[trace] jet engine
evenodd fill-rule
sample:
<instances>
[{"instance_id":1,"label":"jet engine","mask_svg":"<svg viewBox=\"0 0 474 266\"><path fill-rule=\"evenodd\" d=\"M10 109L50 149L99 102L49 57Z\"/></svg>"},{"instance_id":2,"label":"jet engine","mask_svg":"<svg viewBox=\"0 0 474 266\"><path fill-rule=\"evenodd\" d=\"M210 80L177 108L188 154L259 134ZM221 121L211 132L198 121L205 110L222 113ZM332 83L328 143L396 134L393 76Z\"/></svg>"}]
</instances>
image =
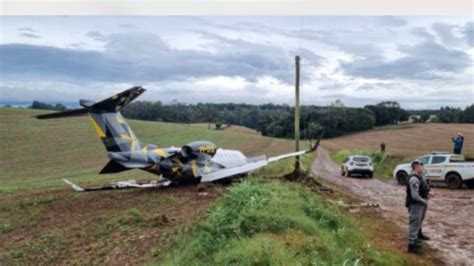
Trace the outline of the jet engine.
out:
<instances>
[{"instance_id":1,"label":"jet engine","mask_svg":"<svg viewBox=\"0 0 474 266\"><path fill-rule=\"evenodd\" d=\"M187 144L183 146L181 150L181 154L184 158L189 159L194 159L199 160L214 156L217 150L217 146L213 143L208 141L195 141L197 142L192 142Z\"/></svg>"}]
</instances>

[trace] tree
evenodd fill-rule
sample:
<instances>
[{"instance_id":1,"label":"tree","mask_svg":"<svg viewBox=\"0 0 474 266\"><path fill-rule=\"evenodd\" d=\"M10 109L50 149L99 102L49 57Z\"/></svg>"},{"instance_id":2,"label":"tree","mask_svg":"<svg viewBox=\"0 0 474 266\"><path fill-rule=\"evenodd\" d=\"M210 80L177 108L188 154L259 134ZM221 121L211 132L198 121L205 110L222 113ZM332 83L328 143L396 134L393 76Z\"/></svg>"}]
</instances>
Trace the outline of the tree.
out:
<instances>
[{"instance_id":1,"label":"tree","mask_svg":"<svg viewBox=\"0 0 474 266\"><path fill-rule=\"evenodd\" d=\"M375 105L368 105L364 107L371 110L375 116L375 125L380 126L399 123L397 122L402 121L408 120L409 115L407 111L401 108L398 102L394 101L385 101L379 103Z\"/></svg>"},{"instance_id":2,"label":"tree","mask_svg":"<svg viewBox=\"0 0 474 266\"><path fill-rule=\"evenodd\" d=\"M461 117L461 122L464 123L474 123L474 104L472 104L472 105L468 107L462 112Z\"/></svg>"},{"instance_id":3,"label":"tree","mask_svg":"<svg viewBox=\"0 0 474 266\"><path fill-rule=\"evenodd\" d=\"M441 107L441 108L438 114L437 115L440 121L444 123L459 123L461 119L461 115L462 113L461 109L457 108L447 107Z\"/></svg>"},{"instance_id":4,"label":"tree","mask_svg":"<svg viewBox=\"0 0 474 266\"><path fill-rule=\"evenodd\" d=\"M319 132L321 128L319 124L314 122L310 122L307 127L304 133L305 137L308 139L315 139L318 135Z\"/></svg>"},{"instance_id":5,"label":"tree","mask_svg":"<svg viewBox=\"0 0 474 266\"><path fill-rule=\"evenodd\" d=\"M52 110L63 111L67 109L66 106L62 105L63 104L58 103L55 105L53 105L49 104L34 100L29 108L34 109Z\"/></svg>"},{"instance_id":6,"label":"tree","mask_svg":"<svg viewBox=\"0 0 474 266\"><path fill-rule=\"evenodd\" d=\"M422 123L426 123L430 117L430 114L426 113L422 113L424 114L421 114L420 118Z\"/></svg>"}]
</instances>

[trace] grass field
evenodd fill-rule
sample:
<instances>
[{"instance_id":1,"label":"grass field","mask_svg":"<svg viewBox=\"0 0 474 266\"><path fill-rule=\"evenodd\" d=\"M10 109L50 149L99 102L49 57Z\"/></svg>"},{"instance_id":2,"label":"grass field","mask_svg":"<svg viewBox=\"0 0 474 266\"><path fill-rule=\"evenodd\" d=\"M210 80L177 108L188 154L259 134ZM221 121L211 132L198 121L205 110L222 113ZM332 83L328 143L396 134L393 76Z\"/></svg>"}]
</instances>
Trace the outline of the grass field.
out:
<instances>
[{"instance_id":1,"label":"grass field","mask_svg":"<svg viewBox=\"0 0 474 266\"><path fill-rule=\"evenodd\" d=\"M32 117L45 111L22 109L0 108L0 115L1 122L0 135L1 151L0 158L0 191L4 192L13 190L65 186L60 178L68 178L75 182L94 182L130 178L141 179L156 178L152 175L141 171L128 171L123 173L110 175L97 175L108 160L105 149L88 118L84 117L50 120L38 120ZM229 128L224 131L209 130L201 126L166 123L136 121L130 120L129 124L137 136L142 142L155 144L161 147L180 146L194 140L209 140L224 148L241 150L248 155L274 155L292 151L294 147L290 141L279 139L263 137L256 134L242 134L241 127Z\"/></svg>"},{"instance_id":2,"label":"grass field","mask_svg":"<svg viewBox=\"0 0 474 266\"><path fill-rule=\"evenodd\" d=\"M386 144L386 151L391 154L405 156L418 156L435 151L447 151L451 152L453 148L451 137L455 137L458 132L462 132L465 138L463 152L469 155L474 155L474 124L411 124L392 127L377 128L373 130L353 134L323 141L323 146L332 150L353 149L366 149L379 152L382 141Z\"/></svg>"}]
</instances>

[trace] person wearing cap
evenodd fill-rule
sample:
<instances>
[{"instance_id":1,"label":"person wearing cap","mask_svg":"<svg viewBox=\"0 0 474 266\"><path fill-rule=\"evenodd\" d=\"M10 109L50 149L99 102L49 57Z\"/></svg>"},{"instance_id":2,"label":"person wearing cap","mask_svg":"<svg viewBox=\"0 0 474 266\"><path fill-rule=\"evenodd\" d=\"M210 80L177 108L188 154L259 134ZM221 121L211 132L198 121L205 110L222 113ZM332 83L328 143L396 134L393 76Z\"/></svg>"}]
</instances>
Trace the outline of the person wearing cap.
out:
<instances>
[{"instance_id":1,"label":"person wearing cap","mask_svg":"<svg viewBox=\"0 0 474 266\"><path fill-rule=\"evenodd\" d=\"M452 140L454 144L454 154L461 154L462 149L464 140L462 133L458 133L456 138L452 138Z\"/></svg>"},{"instance_id":2,"label":"person wearing cap","mask_svg":"<svg viewBox=\"0 0 474 266\"><path fill-rule=\"evenodd\" d=\"M423 168L423 164L418 161L415 161L411 163L412 173L409 177L407 184L406 195L406 202L405 204L408 210L409 218L408 243L408 252L411 253L419 254L421 247L421 240L429 240L429 238L422 233L422 223L426 214L428 197L430 189L427 180L422 175L424 170Z\"/></svg>"}]
</instances>

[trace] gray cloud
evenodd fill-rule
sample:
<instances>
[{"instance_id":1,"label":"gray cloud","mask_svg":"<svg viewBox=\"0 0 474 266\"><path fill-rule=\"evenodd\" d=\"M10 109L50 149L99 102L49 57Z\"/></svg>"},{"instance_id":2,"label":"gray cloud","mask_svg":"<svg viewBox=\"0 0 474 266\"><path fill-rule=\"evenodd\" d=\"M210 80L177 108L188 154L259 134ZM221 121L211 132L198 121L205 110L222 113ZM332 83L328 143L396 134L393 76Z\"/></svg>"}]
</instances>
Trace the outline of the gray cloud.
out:
<instances>
[{"instance_id":1,"label":"gray cloud","mask_svg":"<svg viewBox=\"0 0 474 266\"><path fill-rule=\"evenodd\" d=\"M453 31L457 28L456 26L442 23L435 23L431 26L441 40L441 42L447 45L451 45L459 43L461 41L460 38L455 37L453 33Z\"/></svg>"},{"instance_id":2,"label":"gray cloud","mask_svg":"<svg viewBox=\"0 0 474 266\"><path fill-rule=\"evenodd\" d=\"M48 28L51 23L38 20L33 24L26 17L24 23L13 23L0 48L1 65L0 93L3 99L22 100L26 98L49 100L53 97L66 101L79 98L101 98L131 85L143 85L150 90L146 97L168 101L175 98L187 102L205 101L218 102L289 102L294 76L294 54L301 54L303 66L303 87L317 89L318 95L304 98L306 102L319 104L341 99L348 105L363 105L387 99L387 90L394 99L415 107L438 106L447 102L460 105L473 100L451 94L456 88L464 95L469 94L472 82L463 71L472 66L472 59L467 53L474 44L473 22L464 18L356 17L318 17L245 17L233 18L205 17L141 18L127 19L91 18L91 23L82 23L84 18L67 18L62 29L66 34ZM18 29L18 25L34 25L43 30L39 33L28 27ZM416 90L421 94L405 98L408 90ZM88 32L86 36L72 35L91 30L94 25L100 25L96 30ZM435 90L441 82L450 86ZM380 83L368 81L364 78L380 79ZM21 44L15 43L19 35L23 36ZM236 79L231 76L240 76L245 79ZM270 79L257 79L268 75ZM297 49L298 41L303 49ZM146 30L153 33L139 33Z\"/></svg>"},{"instance_id":3,"label":"gray cloud","mask_svg":"<svg viewBox=\"0 0 474 266\"><path fill-rule=\"evenodd\" d=\"M241 40L228 39L215 34L200 32L204 37L212 41L212 45L217 52L213 53L204 51L190 50L179 50L171 48L156 35L147 33L123 34L114 34L106 35L99 32L89 32L88 36L105 42L105 52L57 48L52 47L20 44L6 44L0 46L0 53L6 66L2 71L4 75L28 74L43 78L90 80L118 82L143 82L186 79L194 77L227 76L242 76L251 81L262 75L270 75L288 83L293 81L293 73L292 56L286 51L271 45L257 44ZM322 58L309 51L304 50L308 64L317 65Z\"/></svg>"},{"instance_id":4,"label":"gray cloud","mask_svg":"<svg viewBox=\"0 0 474 266\"><path fill-rule=\"evenodd\" d=\"M23 27L16 29L20 32L26 32L35 33L36 31L29 27Z\"/></svg>"},{"instance_id":5,"label":"gray cloud","mask_svg":"<svg viewBox=\"0 0 474 266\"><path fill-rule=\"evenodd\" d=\"M449 49L441 45L434 42L425 41L412 46L400 45L399 50L407 56L391 61L386 62L381 56L370 58L358 59L350 63L343 63L342 68L344 72L350 75L370 78L393 79L401 78L402 79L417 79L426 80L442 78L442 74L450 73L453 74L464 70L472 64L470 57L467 53L453 49Z\"/></svg>"},{"instance_id":6,"label":"gray cloud","mask_svg":"<svg viewBox=\"0 0 474 266\"><path fill-rule=\"evenodd\" d=\"M432 42L436 41L436 36L429 32L428 31L426 28L422 27L416 27L410 30L410 32L414 35L426 41L428 41Z\"/></svg>"},{"instance_id":7,"label":"gray cloud","mask_svg":"<svg viewBox=\"0 0 474 266\"><path fill-rule=\"evenodd\" d=\"M98 41L103 42L107 41L107 36L100 32L96 31L90 31L92 32L88 32L86 35L94 40Z\"/></svg>"},{"instance_id":8,"label":"gray cloud","mask_svg":"<svg viewBox=\"0 0 474 266\"><path fill-rule=\"evenodd\" d=\"M471 22L466 23L463 29L463 33L465 38L466 43L471 46L474 46L474 22L471 21Z\"/></svg>"},{"instance_id":9,"label":"gray cloud","mask_svg":"<svg viewBox=\"0 0 474 266\"><path fill-rule=\"evenodd\" d=\"M42 37L35 33L37 32L31 28L27 27L22 27L17 29L19 36L21 36L26 38L35 39L41 38Z\"/></svg>"},{"instance_id":10,"label":"gray cloud","mask_svg":"<svg viewBox=\"0 0 474 266\"><path fill-rule=\"evenodd\" d=\"M380 23L388 26L399 27L403 26L407 24L407 22L404 18L400 17L392 16L378 16L380 17L376 17L376 21Z\"/></svg>"},{"instance_id":11,"label":"gray cloud","mask_svg":"<svg viewBox=\"0 0 474 266\"><path fill-rule=\"evenodd\" d=\"M19 36L20 36L32 39L37 39L42 37L40 36L35 34L24 32L22 33L20 33Z\"/></svg>"},{"instance_id":12,"label":"gray cloud","mask_svg":"<svg viewBox=\"0 0 474 266\"><path fill-rule=\"evenodd\" d=\"M131 29L135 29L137 28L136 25L132 24L120 24L119 27L122 28Z\"/></svg>"}]
</instances>

